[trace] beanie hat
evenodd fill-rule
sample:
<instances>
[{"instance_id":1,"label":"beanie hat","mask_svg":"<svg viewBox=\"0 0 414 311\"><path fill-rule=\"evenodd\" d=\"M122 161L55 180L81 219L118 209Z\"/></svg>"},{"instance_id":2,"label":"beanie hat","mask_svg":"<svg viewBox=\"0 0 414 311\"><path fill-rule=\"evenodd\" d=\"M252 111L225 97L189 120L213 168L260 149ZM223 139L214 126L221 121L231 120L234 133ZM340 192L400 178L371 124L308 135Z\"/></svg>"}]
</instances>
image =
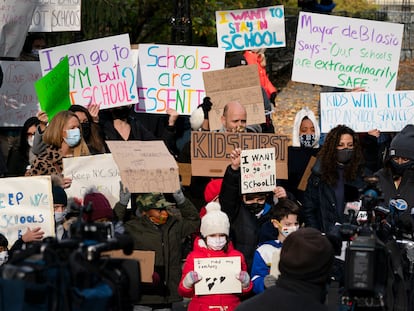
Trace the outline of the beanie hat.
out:
<instances>
[{"instance_id":1,"label":"beanie hat","mask_svg":"<svg viewBox=\"0 0 414 311\"><path fill-rule=\"evenodd\" d=\"M191 128L193 131L197 131L201 128L204 121L204 112L202 108L203 107L199 107L193 111L190 117L190 122Z\"/></svg>"},{"instance_id":2,"label":"beanie hat","mask_svg":"<svg viewBox=\"0 0 414 311\"><path fill-rule=\"evenodd\" d=\"M414 125L407 125L393 138L390 145L389 154L392 158L394 156L407 158L414 161Z\"/></svg>"},{"instance_id":3,"label":"beanie hat","mask_svg":"<svg viewBox=\"0 0 414 311\"><path fill-rule=\"evenodd\" d=\"M222 178L217 178L219 179L212 179L206 186L204 192L204 197L206 202L208 203L214 200L220 193L221 188L223 180Z\"/></svg>"},{"instance_id":4,"label":"beanie hat","mask_svg":"<svg viewBox=\"0 0 414 311\"><path fill-rule=\"evenodd\" d=\"M53 204L61 204L65 206L67 205L67 195L64 189L60 186L52 186Z\"/></svg>"},{"instance_id":5,"label":"beanie hat","mask_svg":"<svg viewBox=\"0 0 414 311\"><path fill-rule=\"evenodd\" d=\"M288 235L283 244L280 256L279 269L282 275L294 279L301 280L312 283L317 284L325 283L329 278L334 258L334 251L331 243L326 236L322 235L319 230L312 228L302 228Z\"/></svg>"},{"instance_id":6,"label":"beanie hat","mask_svg":"<svg viewBox=\"0 0 414 311\"><path fill-rule=\"evenodd\" d=\"M114 214L110 204L106 197L102 193L98 192L89 192L84 197L84 205L86 206L91 203L92 210L90 214L85 214L82 216L90 221L95 221L99 219L106 218L111 221L114 217Z\"/></svg>"},{"instance_id":7,"label":"beanie hat","mask_svg":"<svg viewBox=\"0 0 414 311\"><path fill-rule=\"evenodd\" d=\"M201 222L200 231L203 237L207 237L208 235L217 234L225 234L229 236L230 223L227 214L221 211L221 207L219 203L215 202L211 202L206 205L206 209L207 213L201 218Z\"/></svg>"},{"instance_id":8,"label":"beanie hat","mask_svg":"<svg viewBox=\"0 0 414 311\"><path fill-rule=\"evenodd\" d=\"M175 205L175 204L167 201L162 193L146 193L138 196L136 200L136 205L137 207L140 212L147 211L151 209L166 209L167 207Z\"/></svg>"},{"instance_id":9,"label":"beanie hat","mask_svg":"<svg viewBox=\"0 0 414 311\"><path fill-rule=\"evenodd\" d=\"M229 58L227 63L227 67L230 68L239 66L244 65L248 65L248 64L245 58L242 54L238 53L230 57Z\"/></svg>"}]
</instances>

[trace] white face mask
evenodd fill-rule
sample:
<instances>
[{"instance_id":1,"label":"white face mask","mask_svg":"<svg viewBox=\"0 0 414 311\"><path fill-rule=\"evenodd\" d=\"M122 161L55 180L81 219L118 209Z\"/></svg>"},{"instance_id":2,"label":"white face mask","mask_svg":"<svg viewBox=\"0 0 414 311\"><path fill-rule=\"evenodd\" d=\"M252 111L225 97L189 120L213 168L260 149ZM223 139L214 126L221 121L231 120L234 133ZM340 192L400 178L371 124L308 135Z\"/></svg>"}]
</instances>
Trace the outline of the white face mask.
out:
<instances>
[{"instance_id":1,"label":"white face mask","mask_svg":"<svg viewBox=\"0 0 414 311\"><path fill-rule=\"evenodd\" d=\"M299 227L300 226L290 226L288 227L282 227L281 231L279 231L283 234L282 235L286 237L293 232L297 231Z\"/></svg>"},{"instance_id":2,"label":"white face mask","mask_svg":"<svg viewBox=\"0 0 414 311\"><path fill-rule=\"evenodd\" d=\"M206 241L207 246L211 249L214 250L220 250L226 245L227 241L226 236L207 236Z\"/></svg>"},{"instance_id":3,"label":"white face mask","mask_svg":"<svg viewBox=\"0 0 414 311\"><path fill-rule=\"evenodd\" d=\"M35 136L30 136L32 137L27 138L28 145L31 147L33 147L34 137Z\"/></svg>"},{"instance_id":4,"label":"white face mask","mask_svg":"<svg viewBox=\"0 0 414 311\"><path fill-rule=\"evenodd\" d=\"M1 252L0 253L0 266L1 266L7 262L8 258L8 251L3 251Z\"/></svg>"}]
</instances>

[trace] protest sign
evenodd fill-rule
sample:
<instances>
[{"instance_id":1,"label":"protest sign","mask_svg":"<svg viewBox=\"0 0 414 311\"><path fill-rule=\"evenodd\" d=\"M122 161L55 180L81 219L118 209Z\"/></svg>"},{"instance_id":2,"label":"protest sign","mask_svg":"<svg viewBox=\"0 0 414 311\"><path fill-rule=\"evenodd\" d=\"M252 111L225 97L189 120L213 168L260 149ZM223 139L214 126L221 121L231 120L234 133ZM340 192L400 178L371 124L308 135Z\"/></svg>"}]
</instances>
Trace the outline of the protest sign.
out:
<instances>
[{"instance_id":1,"label":"protest sign","mask_svg":"<svg viewBox=\"0 0 414 311\"><path fill-rule=\"evenodd\" d=\"M218 46L225 48L226 52L263 48L268 48L285 47L285 32L284 9L282 5L277 6L227 11L216 11L216 18L217 38Z\"/></svg>"},{"instance_id":2,"label":"protest sign","mask_svg":"<svg viewBox=\"0 0 414 311\"><path fill-rule=\"evenodd\" d=\"M44 237L55 236L54 214L52 190L51 185L51 180L50 176L36 176L32 177L26 177L0 178L0 216L0 232L7 237L10 247L20 237L26 232L27 228L33 229L39 226L44 232Z\"/></svg>"},{"instance_id":3,"label":"protest sign","mask_svg":"<svg viewBox=\"0 0 414 311\"><path fill-rule=\"evenodd\" d=\"M180 189L179 176L177 163L166 147L163 141L106 141L108 146L119 169L122 182L128 188L130 192L136 193L161 192L172 193Z\"/></svg>"},{"instance_id":4,"label":"protest sign","mask_svg":"<svg viewBox=\"0 0 414 311\"><path fill-rule=\"evenodd\" d=\"M61 1L56 2L54 1L43 1L37 5L32 17L29 32L47 32L70 31L81 31L81 0Z\"/></svg>"},{"instance_id":5,"label":"protest sign","mask_svg":"<svg viewBox=\"0 0 414 311\"><path fill-rule=\"evenodd\" d=\"M225 61L225 53L223 49L211 47L179 46L144 44L140 44L138 55L139 72L137 78L138 84L139 104L134 108L137 112L160 113L166 113L167 108L172 108L182 115L189 115L201 104L205 94L204 85L202 77L203 72L214 70L223 69Z\"/></svg>"},{"instance_id":6,"label":"protest sign","mask_svg":"<svg viewBox=\"0 0 414 311\"><path fill-rule=\"evenodd\" d=\"M219 130L222 126L221 119L225 105L232 101L236 101L243 105L246 109L247 115L247 125L265 123L265 115L263 97L257 66L253 65L243 66L207 72L203 73L203 77L207 96L209 96L213 105L209 113L209 122L210 130Z\"/></svg>"},{"instance_id":7,"label":"protest sign","mask_svg":"<svg viewBox=\"0 0 414 311\"><path fill-rule=\"evenodd\" d=\"M371 91L394 91L396 86L403 30L403 24L384 22L305 12L300 12L299 16L292 74L292 80L295 81L350 89L357 88L364 88Z\"/></svg>"},{"instance_id":8,"label":"protest sign","mask_svg":"<svg viewBox=\"0 0 414 311\"><path fill-rule=\"evenodd\" d=\"M41 109L47 114L49 121L59 112L67 109L72 105L69 96L69 66L68 57L66 56L50 71L42 78L35 82L34 86L40 103Z\"/></svg>"},{"instance_id":9,"label":"protest sign","mask_svg":"<svg viewBox=\"0 0 414 311\"><path fill-rule=\"evenodd\" d=\"M40 0L25 1L19 0L3 0L0 6L1 17L0 24L0 56L5 57L18 58L24 45L25 39L25 35L29 28L34 11Z\"/></svg>"},{"instance_id":10,"label":"protest sign","mask_svg":"<svg viewBox=\"0 0 414 311\"><path fill-rule=\"evenodd\" d=\"M198 273L202 277L201 281L195 283L194 287L196 296L197 295L225 294L230 293L241 293L241 282L235 278L241 272L241 261L240 257L233 256L235 257L221 257L199 258L194 258L194 271Z\"/></svg>"},{"instance_id":11,"label":"protest sign","mask_svg":"<svg viewBox=\"0 0 414 311\"><path fill-rule=\"evenodd\" d=\"M272 255L271 265L269 274L275 277L276 278L278 278L280 274L279 268L280 256L281 248L274 248L274 251Z\"/></svg>"},{"instance_id":12,"label":"protest sign","mask_svg":"<svg viewBox=\"0 0 414 311\"><path fill-rule=\"evenodd\" d=\"M321 132L326 133L339 124L347 125L357 132L366 132L373 129L377 129L383 132L398 132L408 124L414 124L414 91L396 91L392 92L354 92L332 93L321 93L321 101L320 105L321 113Z\"/></svg>"},{"instance_id":13,"label":"protest sign","mask_svg":"<svg viewBox=\"0 0 414 311\"><path fill-rule=\"evenodd\" d=\"M40 109L37 96L34 87L34 82L38 80L41 76L40 67L40 62L18 61L0 61L0 65L3 71L3 83L0 89L0 126L5 127L16 127L23 126L24 122L29 118L35 116Z\"/></svg>"},{"instance_id":14,"label":"protest sign","mask_svg":"<svg viewBox=\"0 0 414 311\"><path fill-rule=\"evenodd\" d=\"M244 150L248 149L273 148L275 153L276 168L279 179L287 179L287 168L288 142L291 140L286 136L263 133L233 133L211 132L191 132L191 158L192 176L199 176L223 177L227 166L231 164L230 157L231 151L238 147Z\"/></svg>"},{"instance_id":15,"label":"protest sign","mask_svg":"<svg viewBox=\"0 0 414 311\"><path fill-rule=\"evenodd\" d=\"M273 191L277 185L276 186L276 181L275 148L264 148L260 149L256 149L242 150L240 160L241 182L241 194L250 193Z\"/></svg>"},{"instance_id":16,"label":"protest sign","mask_svg":"<svg viewBox=\"0 0 414 311\"><path fill-rule=\"evenodd\" d=\"M106 196L112 207L119 201L120 181L121 180L119 170L111 154L99 154L101 155L85 156L79 157L63 158L63 173L65 177L70 177L72 181L71 187L67 188L66 192L68 196L73 197L83 198L86 191L93 187Z\"/></svg>"},{"instance_id":17,"label":"protest sign","mask_svg":"<svg viewBox=\"0 0 414 311\"><path fill-rule=\"evenodd\" d=\"M42 73L44 75L51 71L63 57L68 56L69 62L69 82L71 103L79 105L86 106L91 103L100 105L100 109L106 109L124 105L135 104L137 100L136 75L133 69L133 64L130 49L130 43L128 34L113 36L71 44L48 48L39 51L39 55Z\"/></svg>"}]
</instances>

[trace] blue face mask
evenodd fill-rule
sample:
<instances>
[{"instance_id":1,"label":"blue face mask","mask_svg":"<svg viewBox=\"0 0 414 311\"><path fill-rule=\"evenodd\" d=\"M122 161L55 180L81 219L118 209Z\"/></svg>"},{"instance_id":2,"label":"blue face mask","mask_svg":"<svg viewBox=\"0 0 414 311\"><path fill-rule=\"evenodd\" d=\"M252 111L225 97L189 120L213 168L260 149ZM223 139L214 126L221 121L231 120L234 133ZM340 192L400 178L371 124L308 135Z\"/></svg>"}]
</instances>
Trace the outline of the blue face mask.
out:
<instances>
[{"instance_id":1,"label":"blue face mask","mask_svg":"<svg viewBox=\"0 0 414 311\"><path fill-rule=\"evenodd\" d=\"M80 129L79 128L75 128L75 129L66 130L67 136L68 137L64 138L65 142L67 143L69 147L74 147L79 144L79 143L81 139Z\"/></svg>"}]
</instances>

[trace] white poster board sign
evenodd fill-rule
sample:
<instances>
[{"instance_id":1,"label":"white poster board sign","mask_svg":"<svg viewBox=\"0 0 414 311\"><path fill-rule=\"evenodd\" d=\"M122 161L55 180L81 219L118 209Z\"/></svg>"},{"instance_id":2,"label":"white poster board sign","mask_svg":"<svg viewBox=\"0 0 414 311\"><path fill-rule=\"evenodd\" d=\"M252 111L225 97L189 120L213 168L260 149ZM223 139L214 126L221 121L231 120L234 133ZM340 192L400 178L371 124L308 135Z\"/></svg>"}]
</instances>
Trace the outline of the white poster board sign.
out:
<instances>
[{"instance_id":1,"label":"white poster board sign","mask_svg":"<svg viewBox=\"0 0 414 311\"><path fill-rule=\"evenodd\" d=\"M100 105L100 109L105 109L137 103L136 75L134 71L129 38L128 34L119 35L43 49L39 51L39 55L41 66L43 76L55 67L63 57L67 55L69 59L69 82L71 103L86 106L92 103Z\"/></svg>"},{"instance_id":2,"label":"white poster board sign","mask_svg":"<svg viewBox=\"0 0 414 311\"><path fill-rule=\"evenodd\" d=\"M1 16L0 23L0 57L10 57L15 58L19 56L24 44L27 32L29 28L34 11L40 0L34 0L30 1L24 0L2 0L0 7Z\"/></svg>"},{"instance_id":3,"label":"white poster board sign","mask_svg":"<svg viewBox=\"0 0 414 311\"><path fill-rule=\"evenodd\" d=\"M396 86L403 31L403 24L376 21L304 12L300 12L298 23L296 42L292 73L292 80L302 82L336 87L348 89L361 88L372 91L394 91Z\"/></svg>"},{"instance_id":4,"label":"white poster board sign","mask_svg":"<svg viewBox=\"0 0 414 311\"><path fill-rule=\"evenodd\" d=\"M399 131L407 125L414 123L414 91L397 91L393 92L354 92L332 93L321 93L320 108L321 106L321 132L326 133L339 124L347 125L357 132L366 132L373 129L377 129L383 132L395 132Z\"/></svg>"},{"instance_id":5,"label":"white poster board sign","mask_svg":"<svg viewBox=\"0 0 414 311\"><path fill-rule=\"evenodd\" d=\"M111 154L102 154L98 155L67 158L63 158L63 176L72 178L72 185L65 191L69 197L74 197L83 198L86 191L93 187L106 196L112 207L119 201L120 181L121 180L119 170Z\"/></svg>"},{"instance_id":6,"label":"white poster board sign","mask_svg":"<svg viewBox=\"0 0 414 311\"><path fill-rule=\"evenodd\" d=\"M244 50L262 48L286 47L285 31L284 8L281 4L277 6L227 11L216 11L217 42L219 47L223 47L227 52Z\"/></svg>"},{"instance_id":7,"label":"white poster board sign","mask_svg":"<svg viewBox=\"0 0 414 311\"><path fill-rule=\"evenodd\" d=\"M241 272L241 262L240 257L211 257L209 258L198 258L194 259L194 269L198 274L202 276L201 280L195 284L195 294L198 295L221 294L232 293L242 293L241 282L235 278Z\"/></svg>"},{"instance_id":8,"label":"white poster board sign","mask_svg":"<svg viewBox=\"0 0 414 311\"><path fill-rule=\"evenodd\" d=\"M273 253L272 256L272 260L269 274L275 276L273 277L278 278L280 274L279 266L280 258L281 248L275 248Z\"/></svg>"},{"instance_id":9,"label":"white poster board sign","mask_svg":"<svg viewBox=\"0 0 414 311\"><path fill-rule=\"evenodd\" d=\"M3 71L3 84L0 89L0 126L5 127L23 126L24 122L30 117L36 116L37 113L40 109L38 99L34 87L34 82L41 78L40 62L33 61L0 61L0 64Z\"/></svg>"},{"instance_id":10,"label":"white poster board sign","mask_svg":"<svg viewBox=\"0 0 414 311\"><path fill-rule=\"evenodd\" d=\"M70 31L81 31L81 0L61 1L44 1L35 7L36 8L34 12L29 30L29 32L47 32Z\"/></svg>"},{"instance_id":11,"label":"white poster board sign","mask_svg":"<svg viewBox=\"0 0 414 311\"><path fill-rule=\"evenodd\" d=\"M8 238L9 248L20 237L26 232L27 228L33 229L39 226L44 232L44 237L55 236L53 199L50 176L35 176L33 177L22 177L0 178L0 185L1 190L0 197L0 232Z\"/></svg>"},{"instance_id":12,"label":"white poster board sign","mask_svg":"<svg viewBox=\"0 0 414 311\"><path fill-rule=\"evenodd\" d=\"M225 51L220 48L210 47L140 44L138 55L138 73L137 77L139 101L135 108L135 112L160 113L165 114L168 108L173 108L181 115L190 115L202 102L205 96L204 81L203 83L202 73L207 71L223 69L225 62Z\"/></svg>"},{"instance_id":13,"label":"white poster board sign","mask_svg":"<svg viewBox=\"0 0 414 311\"><path fill-rule=\"evenodd\" d=\"M276 160L275 148L264 148L262 149L254 149L242 150L240 159L241 181L241 190L242 194L249 193L264 192L273 191L276 186L276 169L275 158Z\"/></svg>"}]
</instances>

